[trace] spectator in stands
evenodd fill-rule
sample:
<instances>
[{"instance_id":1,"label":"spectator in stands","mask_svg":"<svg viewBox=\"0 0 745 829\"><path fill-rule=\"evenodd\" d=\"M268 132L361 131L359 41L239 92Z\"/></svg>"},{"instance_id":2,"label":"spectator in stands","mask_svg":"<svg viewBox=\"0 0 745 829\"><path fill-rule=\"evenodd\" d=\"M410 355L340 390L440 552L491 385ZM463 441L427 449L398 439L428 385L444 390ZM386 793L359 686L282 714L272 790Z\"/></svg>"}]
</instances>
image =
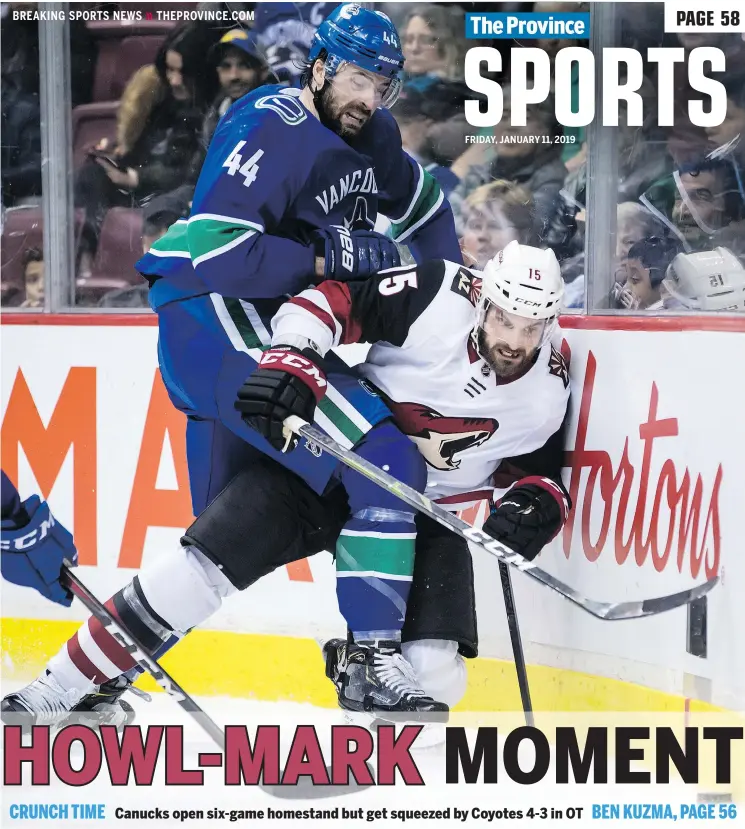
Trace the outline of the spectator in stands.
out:
<instances>
[{"instance_id":1,"label":"spectator in stands","mask_svg":"<svg viewBox=\"0 0 745 829\"><path fill-rule=\"evenodd\" d=\"M257 2L255 6L254 30L258 36L258 41L270 70L280 83L293 87L299 87L301 77L314 33L318 26L338 4L337 2L300 3L288 2Z\"/></svg>"},{"instance_id":2,"label":"spectator in stands","mask_svg":"<svg viewBox=\"0 0 745 829\"><path fill-rule=\"evenodd\" d=\"M534 202L533 237L538 245L545 243L549 225L558 208L559 192L563 186L567 171L561 159L561 145L553 143L502 143L511 139L526 136L552 137L558 134L558 126L555 120L551 100L528 108L525 128L511 124L509 105L510 97L508 88L504 93L505 106L502 119L495 129L497 144L471 144L453 164L451 168L461 180L450 197L456 220L456 226L462 236L463 229L462 203L472 191L483 184L500 179L522 185L530 192Z\"/></svg>"},{"instance_id":3,"label":"spectator in stands","mask_svg":"<svg viewBox=\"0 0 745 829\"><path fill-rule=\"evenodd\" d=\"M19 307L26 308L44 308L45 276L43 252L35 247L24 251L23 260L25 292L25 299Z\"/></svg>"},{"instance_id":4,"label":"spectator in stands","mask_svg":"<svg viewBox=\"0 0 745 829\"><path fill-rule=\"evenodd\" d=\"M208 127L211 127L210 136L219 119L229 108L230 104L266 82L269 71L259 49L255 33L239 29L232 29L222 37L214 47L211 56L215 63L220 86L217 100L208 114Z\"/></svg>"},{"instance_id":5,"label":"spectator in stands","mask_svg":"<svg viewBox=\"0 0 745 829\"><path fill-rule=\"evenodd\" d=\"M732 223L742 221L745 204L738 185L736 170L730 160L707 158L681 167L677 172L675 198L672 214L673 225L693 251L708 249L714 236Z\"/></svg>"},{"instance_id":6,"label":"spectator in stands","mask_svg":"<svg viewBox=\"0 0 745 829\"><path fill-rule=\"evenodd\" d=\"M433 175L447 196L458 183L458 179L447 166L437 163L433 157L433 134L447 122L447 112L434 100L428 91L426 95L416 89L405 85L392 113L401 131L403 149ZM460 112L462 116L462 106Z\"/></svg>"},{"instance_id":7,"label":"spectator in stands","mask_svg":"<svg viewBox=\"0 0 745 829\"><path fill-rule=\"evenodd\" d=\"M654 311L662 309L661 285L669 265L681 250L680 242L670 236L648 237L632 244L624 263L626 279L622 289L616 292L616 307L628 310L643 310Z\"/></svg>"},{"instance_id":8,"label":"spectator in stands","mask_svg":"<svg viewBox=\"0 0 745 829\"><path fill-rule=\"evenodd\" d=\"M214 47L210 55L210 61L214 64L219 81L220 87L217 97L206 115L202 130L202 141L200 149L193 157L189 179L195 182L199 174L211 139L218 122L234 101L267 82L270 72L258 46L256 33L241 29L232 29L226 33Z\"/></svg>"},{"instance_id":9,"label":"spectator in stands","mask_svg":"<svg viewBox=\"0 0 745 829\"><path fill-rule=\"evenodd\" d=\"M194 189L191 185L185 185L169 193L156 197L146 204L143 210L143 222L142 241L143 253L146 253L155 242L162 237L175 222L188 217L190 210Z\"/></svg>"},{"instance_id":10,"label":"spectator in stands","mask_svg":"<svg viewBox=\"0 0 745 829\"><path fill-rule=\"evenodd\" d=\"M143 253L147 252L154 242L163 236L172 224L189 216L194 187L190 185L185 185L171 192L155 197L145 205L143 210L142 247ZM149 308L148 296L149 286L143 282L142 284L110 291L104 295L98 303L99 307L115 308L119 307L138 308Z\"/></svg>"},{"instance_id":11,"label":"spectator in stands","mask_svg":"<svg viewBox=\"0 0 745 829\"><path fill-rule=\"evenodd\" d=\"M2 141L0 145L0 168L2 176L2 201L4 206L17 206L30 198L40 199L41 195L41 131L39 97L23 93L9 85L6 92L5 76L3 73L2 96Z\"/></svg>"},{"instance_id":12,"label":"spectator in stands","mask_svg":"<svg viewBox=\"0 0 745 829\"><path fill-rule=\"evenodd\" d=\"M41 4L33 2L2 3L2 25L0 29L0 58L2 65L3 97L6 81L26 94L38 96L40 88L39 38L38 22L27 20L14 20L12 14L13 9L33 11ZM70 62L72 107L91 101L96 54L96 44L84 21L72 19L69 23L70 41Z\"/></svg>"},{"instance_id":13,"label":"spectator in stands","mask_svg":"<svg viewBox=\"0 0 745 829\"><path fill-rule=\"evenodd\" d=\"M537 0L533 5L532 12L536 14L557 14L585 12L589 12L589 2L558 2L554 0ZM528 41L520 41L523 45L540 49L547 53L553 65L553 63L559 50L563 48L581 46L580 39L547 37L535 39Z\"/></svg>"},{"instance_id":14,"label":"spectator in stands","mask_svg":"<svg viewBox=\"0 0 745 829\"><path fill-rule=\"evenodd\" d=\"M463 35L464 16L463 9L457 6L448 6L440 4L416 5L406 17L401 33L402 48L405 59L405 71L408 81L423 91L438 78L454 80L463 78L464 58L467 44Z\"/></svg>"},{"instance_id":15,"label":"spectator in stands","mask_svg":"<svg viewBox=\"0 0 745 829\"><path fill-rule=\"evenodd\" d=\"M530 192L526 188L507 181L495 181L477 188L467 198L464 205L465 225L461 245L465 259L470 266L481 268L511 241L517 241L521 244L532 244L533 202Z\"/></svg>"},{"instance_id":16,"label":"spectator in stands","mask_svg":"<svg viewBox=\"0 0 745 829\"><path fill-rule=\"evenodd\" d=\"M634 202L622 202L617 208L616 258L619 263L626 258L632 245L636 242L648 237L659 236L664 232L664 228L656 217L642 205Z\"/></svg>"},{"instance_id":17,"label":"spectator in stands","mask_svg":"<svg viewBox=\"0 0 745 829\"><path fill-rule=\"evenodd\" d=\"M731 148L731 154L736 159L741 169L745 169L745 85L736 92L732 91L728 94L726 119L721 124L713 127L706 128L706 132L711 142L717 147L730 144Z\"/></svg>"},{"instance_id":18,"label":"spectator in stands","mask_svg":"<svg viewBox=\"0 0 745 829\"><path fill-rule=\"evenodd\" d=\"M3 3L2 8L2 24L0 32L2 142L0 149L0 167L2 171L2 201L4 206L15 206L30 200L38 201L42 194L41 181L40 85L38 23L34 21L14 20L12 14L13 9L34 10L38 3ZM96 52L94 43L83 21L70 21L71 93L73 106L90 101Z\"/></svg>"},{"instance_id":19,"label":"spectator in stands","mask_svg":"<svg viewBox=\"0 0 745 829\"><path fill-rule=\"evenodd\" d=\"M164 42L153 66L142 67L131 79L123 95L118 116L117 145L112 151L113 158L93 157L80 170L75 188L76 205L86 209L83 241L89 261L96 247L99 231L107 210L113 206L135 207L148 197L174 189L188 180L195 154L200 151L200 139L202 124L217 87L216 74L204 71L204 58L214 41L214 30L200 22L177 28ZM86 266L81 264L79 275L86 276Z\"/></svg>"},{"instance_id":20,"label":"spectator in stands","mask_svg":"<svg viewBox=\"0 0 745 829\"><path fill-rule=\"evenodd\" d=\"M437 80L425 90L426 108L433 122L428 132L430 153L434 161L451 170L453 179L457 183L458 177L452 170L452 163L462 155L466 146L466 136L473 133L473 128L465 119L464 103L466 99L479 100L483 98L469 89L464 82L456 81Z\"/></svg>"}]
</instances>

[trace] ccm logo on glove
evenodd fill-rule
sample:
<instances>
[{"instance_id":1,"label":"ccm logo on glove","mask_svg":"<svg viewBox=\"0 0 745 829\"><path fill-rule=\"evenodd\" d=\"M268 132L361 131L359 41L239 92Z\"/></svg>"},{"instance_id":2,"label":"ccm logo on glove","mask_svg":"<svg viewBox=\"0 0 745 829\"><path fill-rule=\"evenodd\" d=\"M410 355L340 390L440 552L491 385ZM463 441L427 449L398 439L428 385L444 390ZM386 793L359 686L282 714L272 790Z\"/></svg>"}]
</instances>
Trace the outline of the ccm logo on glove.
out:
<instances>
[{"instance_id":1,"label":"ccm logo on glove","mask_svg":"<svg viewBox=\"0 0 745 829\"><path fill-rule=\"evenodd\" d=\"M52 514L48 512L48 517L42 521L40 525L25 535L13 537L4 537L0 542L0 548L4 551L24 551L33 547L47 536L50 529L54 527L56 523Z\"/></svg>"},{"instance_id":2,"label":"ccm logo on glove","mask_svg":"<svg viewBox=\"0 0 745 829\"><path fill-rule=\"evenodd\" d=\"M324 373L312 362L297 352L282 350L269 350L264 352L259 363L259 368L279 368L304 380L312 389L317 401L323 397L327 383Z\"/></svg>"}]
</instances>

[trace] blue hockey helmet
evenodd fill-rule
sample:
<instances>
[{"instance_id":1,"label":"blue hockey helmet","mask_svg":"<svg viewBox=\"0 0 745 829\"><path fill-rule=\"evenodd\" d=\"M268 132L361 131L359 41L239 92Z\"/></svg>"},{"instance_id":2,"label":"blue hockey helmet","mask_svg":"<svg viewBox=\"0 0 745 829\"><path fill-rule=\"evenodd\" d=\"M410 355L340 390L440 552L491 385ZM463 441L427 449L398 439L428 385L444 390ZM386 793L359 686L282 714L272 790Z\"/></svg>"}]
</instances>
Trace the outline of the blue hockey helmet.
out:
<instances>
[{"instance_id":1,"label":"blue hockey helmet","mask_svg":"<svg viewBox=\"0 0 745 829\"><path fill-rule=\"evenodd\" d=\"M315 32L308 57L311 64L325 52L327 56L325 63L326 78L330 79L347 63L352 63L363 69L390 79L390 83L382 102L383 106L390 107L395 103L401 88L404 59L398 34L394 25L387 15L379 11L372 11L353 3L346 3L339 6L323 21Z\"/></svg>"}]
</instances>

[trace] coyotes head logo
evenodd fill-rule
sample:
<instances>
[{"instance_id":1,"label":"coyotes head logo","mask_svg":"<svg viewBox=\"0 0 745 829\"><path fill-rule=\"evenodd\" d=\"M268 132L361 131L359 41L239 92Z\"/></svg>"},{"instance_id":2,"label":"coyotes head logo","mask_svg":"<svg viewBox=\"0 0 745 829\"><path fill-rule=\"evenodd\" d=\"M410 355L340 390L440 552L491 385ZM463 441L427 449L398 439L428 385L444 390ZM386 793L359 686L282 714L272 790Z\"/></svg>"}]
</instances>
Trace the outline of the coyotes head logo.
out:
<instances>
[{"instance_id":1,"label":"coyotes head logo","mask_svg":"<svg viewBox=\"0 0 745 829\"><path fill-rule=\"evenodd\" d=\"M454 457L456 454L485 443L499 428L498 420L490 418L474 418L446 417L432 409L420 404L406 402L402 403L387 401L393 412L396 423L402 431L414 440L428 464L437 470L451 470L460 468L461 460Z\"/></svg>"}]
</instances>

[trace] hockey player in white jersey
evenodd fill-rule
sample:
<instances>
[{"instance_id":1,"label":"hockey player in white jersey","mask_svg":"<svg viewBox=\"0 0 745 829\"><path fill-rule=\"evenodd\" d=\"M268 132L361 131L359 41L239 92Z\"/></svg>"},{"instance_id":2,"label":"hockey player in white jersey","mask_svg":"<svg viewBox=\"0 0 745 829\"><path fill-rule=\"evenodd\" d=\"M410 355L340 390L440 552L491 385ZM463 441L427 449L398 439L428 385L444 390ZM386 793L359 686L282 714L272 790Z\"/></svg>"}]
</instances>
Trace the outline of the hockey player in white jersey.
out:
<instances>
[{"instance_id":1,"label":"hockey player in white jersey","mask_svg":"<svg viewBox=\"0 0 745 829\"><path fill-rule=\"evenodd\" d=\"M561 305L563 285L554 253L512 243L480 273L443 260L388 270L361 282L325 282L284 304L273 319L273 343L239 391L236 409L275 446L283 448L282 423L291 414L309 421L325 387L322 356L336 344L367 341L374 344L361 370L367 390L384 398L399 429L411 437L427 461L426 494L455 509L488 497L494 504L483 530L531 560L562 528L570 505L560 477L563 457L562 429L569 393L566 363L551 343ZM116 597L108 603L150 652L208 619L227 598L278 567L316 551L335 549L338 572L358 575L353 536L343 534L349 507L340 486L319 496L304 481L269 459L239 472L190 527L182 540L188 557L163 555L125 587L129 602ZM472 562L467 543L425 515L417 515L414 571L401 634L401 649L382 663L373 647L336 639L325 645L326 673L334 681L342 709L380 713L381 692L425 696L446 706L454 706L466 693L465 659L479 655ZM60 696L51 700L46 682L42 710L38 681L3 699L3 711L71 710L61 697L72 693L78 680L67 659L70 643L48 663ZM88 650L100 680L111 680L130 657L110 636L95 630L95 647ZM240 565L242 586L237 588L212 561L218 551ZM106 705L116 714L119 698ZM134 675L120 676L124 688Z\"/></svg>"},{"instance_id":2,"label":"hockey player in white jersey","mask_svg":"<svg viewBox=\"0 0 745 829\"><path fill-rule=\"evenodd\" d=\"M512 242L479 272L441 260L418 266L391 268L364 282L327 282L305 291L282 306L272 322L272 349L266 352L255 374L243 385L238 404L246 419L269 439L277 439L283 421L292 414L312 422L315 403L323 393L323 356L336 345L360 342L374 343L359 369L372 393L379 393L392 411L396 425L416 443L428 464L427 496L455 510L485 498L494 502L483 531L531 560L561 531L571 504L561 481L563 428L570 391L566 362L551 341L561 308L563 282L554 252ZM466 542L420 514L413 585L403 632L403 652L427 692L453 706L465 693L465 668L461 656L476 657L478 644L471 559ZM342 707L356 708L356 700L344 698L357 683L353 672L364 670L365 653L351 641L334 640L326 645L327 674L335 682ZM319 354L316 366L299 368L295 355L309 356L309 348ZM303 386L312 387L313 395L298 393Z\"/></svg>"}]
</instances>

